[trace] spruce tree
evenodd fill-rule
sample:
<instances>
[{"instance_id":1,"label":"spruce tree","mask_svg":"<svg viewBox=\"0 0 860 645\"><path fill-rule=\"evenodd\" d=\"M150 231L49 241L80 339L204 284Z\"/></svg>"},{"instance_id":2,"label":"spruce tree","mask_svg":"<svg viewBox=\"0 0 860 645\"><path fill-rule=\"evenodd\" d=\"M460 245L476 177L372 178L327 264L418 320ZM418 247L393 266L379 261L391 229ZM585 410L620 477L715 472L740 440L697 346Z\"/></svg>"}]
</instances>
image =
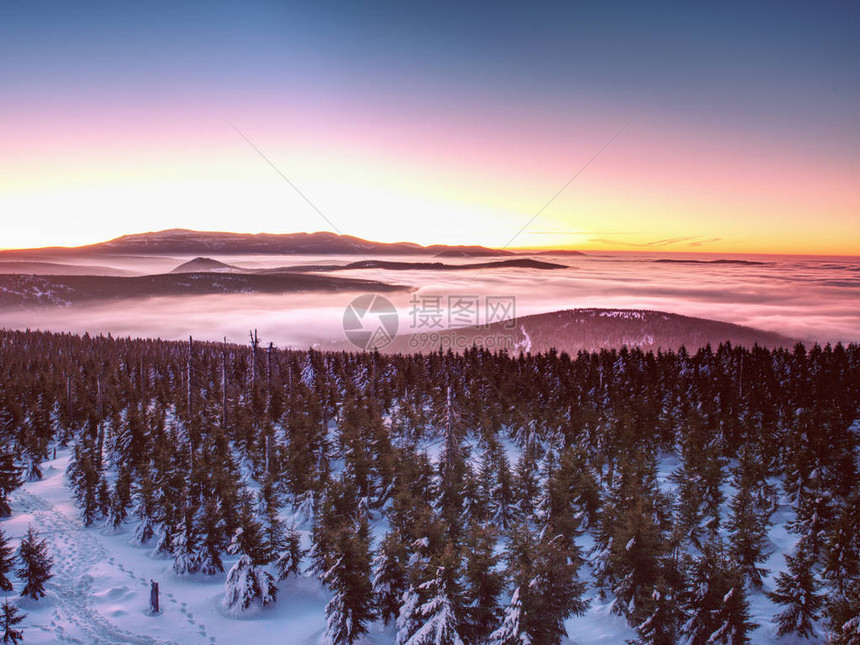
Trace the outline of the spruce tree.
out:
<instances>
[{"instance_id":1,"label":"spruce tree","mask_svg":"<svg viewBox=\"0 0 860 645\"><path fill-rule=\"evenodd\" d=\"M407 590L408 585L407 564L409 554L400 532L395 530L386 534L381 543L377 554L373 561L372 584L380 617L386 624L397 618L400 608L403 595Z\"/></svg>"},{"instance_id":2,"label":"spruce tree","mask_svg":"<svg viewBox=\"0 0 860 645\"><path fill-rule=\"evenodd\" d=\"M73 492L81 512L84 525L89 526L104 516L99 497L99 490L104 481L94 461L95 445L93 441L87 438L82 438L74 444L74 456L67 469L67 475L72 485Z\"/></svg>"},{"instance_id":3,"label":"spruce tree","mask_svg":"<svg viewBox=\"0 0 860 645\"><path fill-rule=\"evenodd\" d=\"M53 563L52 559L48 554L46 541L39 538L38 533L30 526L19 548L19 558L22 566L16 571L16 575L26 583L20 594L36 600L45 595L44 584L52 575L50 571Z\"/></svg>"},{"instance_id":4,"label":"spruce tree","mask_svg":"<svg viewBox=\"0 0 860 645\"><path fill-rule=\"evenodd\" d=\"M472 643L483 643L497 625L501 614L499 606L499 597L504 587L503 575L497 568L499 558L494 551L497 536L495 531L473 524L470 528L466 543L466 559L464 571L466 605L464 609L465 619L462 631L466 641Z\"/></svg>"},{"instance_id":5,"label":"spruce tree","mask_svg":"<svg viewBox=\"0 0 860 645\"><path fill-rule=\"evenodd\" d=\"M283 549L273 564L278 580L284 580L291 575L298 576L301 569L301 562L304 556L304 551L301 547L301 536L294 526L285 531L283 542Z\"/></svg>"},{"instance_id":6,"label":"spruce tree","mask_svg":"<svg viewBox=\"0 0 860 645\"><path fill-rule=\"evenodd\" d=\"M196 557L199 572L205 575L214 575L224 571L221 554L225 544L224 525L220 506L215 496L210 496L205 501L203 505L199 507L194 519L195 527L195 532L199 537L197 546Z\"/></svg>"},{"instance_id":7,"label":"spruce tree","mask_svg":"<svg viewBox=\"0 0 860 645\"><path fill-rule=\"evenodd\" d=\"M5 600L0 610L2 610L2 626L3 632L2 643L15 645L21 640L23 640L23 632L14 628L20 623L26 618L26 614L22 614L15 605Z\"/></svg>"},{"instance_id":8,"label":"spruce tree","mask_svg":"<svg viewBox=\"0 0 860 645\"><path fill-rule=\"evenodd\" d=\"M810 554L805 551L785 556L788 572L781 572L776 579L776 590L767 595L774 602L786 608L775 616L778 626L778 638L793 633L804 638L816 637L815 622L820 618L824 600L823 596L818 593L820 586L817 580Z\"/></svg>"},{"instance_id":9,"label":"spruce tree","mask_svg":"<svg viewBox=\"0 0 860 645\"><path fill-rule=\"evenodd\" d=\"M173 569L176 575L182 576L194 574L199 571L200 563L198 550L200 537L197 528L195 503L191 500L189 495L186 500L182 519L172 543L172 553L174 558Z\"/></svg>"},{"instance_id":10,"label":"spruce tree","mask_svg":"<svg viewBox=\"0 0 860 645\"><path fill-rule=\"evenodd\" d=\"M681 629L685 642L691 645L705 645L710 637L718 628L714 616L721 603L722 596L729 591L725 584L725 575L721 544L712 540L702 545L702 552L686 563L688 583L684 590L682 599L686 620Z\"/></svg>"},{"instance_id":11,"label":"spruce tree","mask_svg":"<svg viewBox=\"0 0 860 645\"><path fill-rule=\"evenodd\" d=\"M118 530L126 519L128 514L128 508L131 503L131 474L127 469L123 468L119 472L110 500L110 507L107 520L109 526L115 530Z\"/></svg>"},{"instance_id":12,"label":"spruce tree","mask_svg":"<svg viewBox=\"0 0 860 645\"><path fill-rule=\"evenodd\" d=\"M402 645L463 645L462 629L463 625L463 601L462 590L457 579L456 569L439 564L433 578L421 584L422 595L426 598L416 609L416 630ZM450 565L455 563L454 556L449 552L442 560Z\"/></svg>"},{"instance_id":13,"label":"spruce tree","mask_svg":"<svg viewBox=\"0 0 860 645\"><path fill-rule=\"evenodd\" d=\"M20 471L15 464L15 460L14 453L10 450L8 446L4 446L0 452L0 518L10 517L11 513L8 497L11 492L20 486Z\"/></svg>"},{"instance_id":14,"label":"spruce tree","mask_svg":"<svg viewBox=\"0 0 860 645\"><path fill-rule=\"evenodd\" d=\"M242 555L229 571L225 585L225 607L232 613L237 615L256 607L265 607L276 601L277 589L273 576L254 563L249 555Z\"/></svg>"},{"instance_id":15,"label":"spruce tree","mask_svg":"<svg viewBox=\"0 0 860 645\"><path fill-rule=\"evenodd\" d=\"M723 544L715 540L703 545L702 553L689 566L689 587L685 593L684 606L687 619L681 630L688 645L742 645L749 642L749 634L757 625L750 621L749 608L744 579L740 567L725 556Z\"/></svg>"},{"instance_id":16,"label":"spruce tree","mask_svg":"<svg viewBox=\"0 0 860 645\"><path fill-rule=\"evenodd\" d=\"M747 595L744 578L739 566L731 571L727 582L729 589L723 596L720 605L715 612L716 628L707 641L709 645L744 645L750 642L749 633L759 626L750 620L750 607Z\"/></svg>"},{"instance_id":17,"label":"spruce tree","mask_svg":"<svg viewBox=\"0 0 860 645\"><path fill-rule=\"evenodd\" d=\"M13 590L13 585L7 575L11 570L14 564L14 551L12 547L8 545L7 539L1 528L0 531L0 590L7 592Z\"/></svg>"},{"instance_id":18,"label":"spruce tree","mask_svg":"<svg viewBox=\"0 0 860 645\"><path fill-rule=\"evenodd\" d=\"M262 568L268 562L268 554L265 548L260 526L256 520L249 504L244 503L240 516L240 524L230 545L229 552L242 555L229 571L225 585L225 606L233 613L238 615L254 607L265 607L276 600L278 590L273 576Z\"/></svg>"},{"instance_id":19,"label":"spruce tree","mask_svg":"<svg viewBox=\"0 0 860 645\"><path fill-rule=\"evenodd\" d=\"M395 624L396 629L395 636L395 645L406 645L421 625L419 610L421 606L421 599L420 590L415 586L410 584L401 598L399 611Z\"/></svg>"},{"instance_id":20,"label":"spruce tree","mask_svg":"<svg viewBox=\"0 0 860 645\"><path fill-rule=\"evenodd\" d=\"M507 557L514 584L519 590L519 620L522 631L528 635L532 642L557 645L566 634L564 621L574 615L582 615L587 608L587 602L581 598L586 586L577 577L580 560L579 552L570 552L566 541L560 536L555 539L545 538L541 540L531 533L526 526L517 526L513 530L507 552Z\"/></svg>"},{"instance_id":21,"label":"spruce tree","mask_svg":"<svg viewBox=\"0 0 860 645\"><path fill-rule=\"evenodd\" d=\"M678 632L681 614L677 602L671 595L668 586L661 582L653 588L650 601L643 604L645 618L636 627L637 639L633 642L637 645L674 645L677 641Z\"/></svg>"},{"instance_id":22,"label":"spruce tree","mask_svg":"<svg viewBox=\"0 0 860 645\"><path fill-rule=\"evenodd\" d=\"M374 600L370 578L371 561L369 548L370 540L369 527L363 518L354 526L341 527L335 540L334 554L335 562L322 576L322 582L332 590L334 595L325 608L327 626L324 640L330 645L351 645L367 631L367 625L375 614Z\"/></svg>"},{"instance_id":23,"label":"spruce tree","mask_svg":"<svg viewBox=\"0 0 860 645\"><path fill-rule=\"evenodd\" d=\"M759 565L767 559L769 553L766 549L769 522L766 510L757 508L754 493L754 470L756 466L749 455L749 450L745 450L735 471L733 479L737 492L730 502L730 513L727 525L729 533L730 554L740 567L743 575L752 587L761 589L764 577L769 571Z\"/></svg>"},{"instance_id":24,"label":"spruce tree","mask_svg":"<svg viewBox=\"0 0 860 645\"><path fill-rule=\"evenodd\" d=\"M860 579L855 578L845 584L844 592L829 598L826 607L826 616L828 628L828 636L834 645L860 645Z\"/></svg>"},{"instance_id":25,"label":"spruce tree","mask_svg":"<svg viewBox=\"0 0 860 645\"><path fill-rule=\"evenodd\" d=\"M134 502L133 514L138 520L134 530L134 540L139 544L146 544L155 534L157 525L156 518L157 509L155 488L151 479L147 474L143 474L139 482L134 486L132 498Z\"/></svg>"},{"instance_id":26,"label":"spruce tree","mask_svg":"<svg viewBox=\"0 0 860 645\"><path fill-rule=\"evenodd\" d=\"M504 610L501 625L490 634L487 641L487 645L532 645L533 641L526 631L522 621L522 604L520 598L520 590L518 586L514 590L509 603Z\"/></svg>"}]
</instances>

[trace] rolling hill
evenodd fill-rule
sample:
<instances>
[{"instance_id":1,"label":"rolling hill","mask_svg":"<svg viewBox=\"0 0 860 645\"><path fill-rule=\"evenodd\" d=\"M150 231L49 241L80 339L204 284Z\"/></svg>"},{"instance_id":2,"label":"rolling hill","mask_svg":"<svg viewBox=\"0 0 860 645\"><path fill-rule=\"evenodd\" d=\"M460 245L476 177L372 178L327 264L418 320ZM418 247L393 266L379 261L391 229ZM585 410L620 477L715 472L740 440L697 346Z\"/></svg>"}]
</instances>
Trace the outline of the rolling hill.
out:
<instances>
[{"instance_id":1,"label":"rolling hill","mask_svg":"<svg viewBox=\"0 0 860 645\"><path fill-rule=\"evenodd\" d=\"M283 274L270 275L198 273L182 273L127 277L97 276L56 276L0 275L0 309L9 308L63 307L100 301L135 300L167 296L191 296L221 294L278 294L308 292L333 292L356 291L388 292L409 289L409 287L359 279L307 274Z\"/></svg>"},{"instance_id":2,"label":"rolling hill","mask_svg":"<svg viewBox=\"0 0 860 645\"><path fill-rule=\"evenodd\" d=\"M708 344L714 346L727 341L735 345L751 346L755 344L767 347L792 347L797 341L782 335L730 323L656 311L597 309L573 309L521 317L513 321L494 323L488 326L460 328L422 334L400 335L391 344L379 350L388 353L407 353L437 351L441 349L459 351L478 345L493 349L506 349L512 352L544 352L554 349L573 355L580 351L594 351L607 348L634 347L644 350L676 350L683 346L692 351Z\"/></svg>"}]
</instances>

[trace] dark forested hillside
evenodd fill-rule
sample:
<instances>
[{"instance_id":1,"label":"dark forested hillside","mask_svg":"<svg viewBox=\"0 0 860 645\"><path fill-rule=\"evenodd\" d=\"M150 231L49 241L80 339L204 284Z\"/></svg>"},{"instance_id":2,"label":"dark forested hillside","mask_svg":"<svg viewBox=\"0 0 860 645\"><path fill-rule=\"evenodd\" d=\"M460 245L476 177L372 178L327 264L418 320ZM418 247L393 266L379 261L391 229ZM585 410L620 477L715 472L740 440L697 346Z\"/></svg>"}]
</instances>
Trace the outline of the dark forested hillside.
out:
<instances>
[{"instance_id":1,"label":"dark forested hillside","mask_svg":"<svg viewBox=\"0 0 860 645\"><path fill-rule=\"evenodd\" d=\"M555 348L573 355L581 351L596 351L624 346L648 351L688 349L693 350L706 346L729 342L733 345L775 347L792 347L799 341L777 333L726 322L659 311L582 308L528 315L486 325L425 331L397 337L380 351L388 353L430 352L451 349L459 351L475 346L496 350L503 349L512 352L546 353Z\"/></svg>"},{"instance_id":2,"label":"dark forested hillside","mask_svg":"<svg viewBox=\"0 0 860 645\"><path fill-rule=\"evenodd\" d=\"M123 300L128 301L159 297L193 296L225 294L261 294L363 292L369 290L383 292L406 291L409 287L362 279L300 273L258 274L217 274L202 272L181 272L167 274L138 276L70 275L0 275L0 309L12 308L61 307L99 302Z\"/></svg>"},{"instance_id":3,"label":"dark forested hillside","mask_svg":"<svg viewBox=\"0 0 860 645\"><path fill-rule=\"evenodd\" d=\"M517 356L472 349L461 354L391 355L282 351L275 348L2 331L0 337L0 512L20 479L39 479L40 465L56 446L69 445L75 453L67 474L85 523L133 526L136 540L173 559L176 575L205 574L227 577L227 603L237 611L276 602L278 583L302 571L313 571L333 594L325 613L330 643L353 643L376 618L394 624L398 643L559 643L566 618L586 610L585 567L598 590L637 632L639 643L745 643L750 639L749 594L761 587L768 531L779 504L794 508L789 528L799 539L770 596L782 634L829 634L834 642L856 643L860 620L860 486L857 476L860 429L860 346L774 349L707 346L695 353L612 350L570 356L553 352ZM669 453L677 458L671 489L658 484L658 460ZM227 576L222 559L226 553L242 555ZM311 549L303 548L298 530L310 529ZM294 525L283 520L286 507L299 519Z\"/></svg>"}]
</instances>

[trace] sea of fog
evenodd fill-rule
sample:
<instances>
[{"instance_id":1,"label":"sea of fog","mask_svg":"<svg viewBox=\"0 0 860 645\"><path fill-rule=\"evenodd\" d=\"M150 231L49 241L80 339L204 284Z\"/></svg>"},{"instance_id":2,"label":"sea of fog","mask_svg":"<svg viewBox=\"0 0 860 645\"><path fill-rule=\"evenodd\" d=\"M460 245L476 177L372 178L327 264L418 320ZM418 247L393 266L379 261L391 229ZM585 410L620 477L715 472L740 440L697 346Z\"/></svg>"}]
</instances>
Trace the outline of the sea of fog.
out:
<instances>
[{"instance_id":1,"label":"sea of fog","mask_svg":"<svg viewBox=\"0 0 860 645\"><path fill-rule=\"evenodd\" d=\"M399 334L486 321L488 313L498 316L506 308L519 316L579 307L651 309L752 326L807 341L832 342L860 342L860 257L761 256L622 253L594 253L581 256L564 255L535 257L569 266L561 270L494 269L454 271L414 270L403 271L355 270L333 274L407 285L412 289L387 295L399 313ZM190 298L158 298L137 302L119 302L56 310L0 312L0 327L39 329L175 339L188 338L245 342L251 329L258 330L261 341L283 347L301 347L343 339L343 311L359 293L205 296ZM303 264L346 264L363 258L336 256L213 256L214 260L249 268L266 268ZM185 257L96 257L76 258L75 263L152 273L166 273L189 258ZM384 256L382 260L458 263L482 262L490 259L442 258ZM710 263L714 260L729 260L733 263Z\"/></svg>"}]
</instances>

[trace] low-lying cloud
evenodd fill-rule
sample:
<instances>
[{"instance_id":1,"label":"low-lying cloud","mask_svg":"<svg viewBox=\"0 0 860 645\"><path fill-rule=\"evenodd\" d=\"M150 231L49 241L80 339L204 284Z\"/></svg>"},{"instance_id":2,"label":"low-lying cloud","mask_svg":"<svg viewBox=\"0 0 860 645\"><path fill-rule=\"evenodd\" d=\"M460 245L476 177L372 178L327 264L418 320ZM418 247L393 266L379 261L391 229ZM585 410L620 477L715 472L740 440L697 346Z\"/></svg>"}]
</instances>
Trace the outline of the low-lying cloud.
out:
<instances>
[{"instance_id":1,"label":"low-lying cloud","mask_svg":"<svg viewBox=\"0 0 860 645\"><path fill-rule=\"evenodd\" d=\"M860 261L849 258L748 258L768 261L763 265L655 263L650 261L665 256L642 252L560 257L556 260L576 270L538 271L526 269L497 269L478 272L399 271L371 272L359 270L338 272L342 276L378 279L417 287L417 295L515 297L517 316L581 307L652 309L751 326L805 340L860 342ZM53 330L181 339L190 335L202 340L245 342L249 329L258 329L261 337L278 345L302 347L341 338L343 311L356 293L331 294L237 295L113 302L81 307L24 311L0 311L0 326L8 328L39 328ZM271 266L316 261L320 258L257 257L252 258L216 257L229 263ZM400 311L401 334L416 331L409 328L412 293L386 294ZM183 258L158 261L149 258L137 265L133 259L111 261L116 268L132 271L182 262Z\"/></svg>"}]
</instances>

